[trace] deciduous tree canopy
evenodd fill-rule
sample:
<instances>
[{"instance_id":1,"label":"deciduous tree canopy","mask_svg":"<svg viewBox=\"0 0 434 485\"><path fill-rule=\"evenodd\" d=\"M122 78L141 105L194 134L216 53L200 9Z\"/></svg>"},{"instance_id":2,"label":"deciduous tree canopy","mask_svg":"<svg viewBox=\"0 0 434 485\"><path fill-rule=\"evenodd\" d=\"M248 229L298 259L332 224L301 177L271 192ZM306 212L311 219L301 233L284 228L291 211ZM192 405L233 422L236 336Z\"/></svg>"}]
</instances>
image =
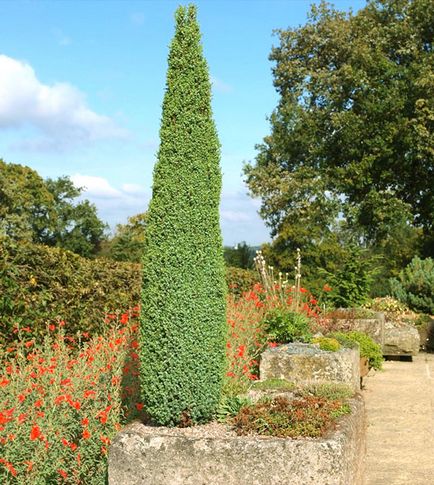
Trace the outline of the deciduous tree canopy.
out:
<instances>
[{"instance_id":1,"label":"deciduous tree canopy","mask_svg":"<svg viewBox=\"0 0 434 485\"><path fill-rule=\"evenodd\" d=\"M18 241L26 241L64 248L72 251L82 256L89 257L96 253L101 242L105 237L106 225L97 216L96 207L87 200L76 201L82 192L82 188L77 188L68 177L61 177L55 180L51 179L44 180L37 172L28 167L16 164L8 164L0 159L0 233Z\"/></svg>"},{"instance_id":2,"label":"deciduous tree canopy","mask_svg":"<svg viewBox=\"0 0 434 485\"><path fill-rule=\"evenodd\" d=\"M299 246L308 255L338 244L343 235L367 247L381 248L394 254L401 252L394 242L398 237L412 248L407 253L414 251L416 239L424 244L424 253L432 254L432 237L434 214L433 180L434 176L434 58L433 45L434 23L434 3L430 0L372 0L356 14L339 12L325 3L313 7L307 24L297 28L278 31L279 43L272 51L274 84L280 96L277 107L271 116L271 132L258 147L259 152L255 162L244 167L251 194L262 198L261 213L276 237L274 247L280 255ZM412 255L394 255L405 258Z\"/></svg>"}]
</instances>

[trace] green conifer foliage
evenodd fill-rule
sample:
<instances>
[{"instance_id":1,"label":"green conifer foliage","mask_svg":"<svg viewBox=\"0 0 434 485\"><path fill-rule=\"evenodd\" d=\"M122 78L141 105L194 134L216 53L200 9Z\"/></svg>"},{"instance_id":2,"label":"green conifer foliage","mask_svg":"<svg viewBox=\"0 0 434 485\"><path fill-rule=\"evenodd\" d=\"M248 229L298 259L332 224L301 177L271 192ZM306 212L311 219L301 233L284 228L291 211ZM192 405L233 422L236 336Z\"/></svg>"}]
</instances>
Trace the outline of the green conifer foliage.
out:
<instances>
[{"instance_id":1,"label":"green conifer foliage","mask_svg":"<svg viewBox=\"0 0 434 485\"><path fill-rule=\"evenodd\" d=\"M211 89L207 65L202 53L201 41L195 6L179 7L176 13L176 30L169 52L166 92L164 97L158 158L154 171L153 192L148 214L143 262L143 280L141 330L141 390L146 412L155 424L172 426L188 422L198 423L210 420L219 402L225 363L225 338L226 334L224 262L219 219L219 206L221 187L221 174L219 165L220 147L211 111Z\"/></svg>"}]
</instances>

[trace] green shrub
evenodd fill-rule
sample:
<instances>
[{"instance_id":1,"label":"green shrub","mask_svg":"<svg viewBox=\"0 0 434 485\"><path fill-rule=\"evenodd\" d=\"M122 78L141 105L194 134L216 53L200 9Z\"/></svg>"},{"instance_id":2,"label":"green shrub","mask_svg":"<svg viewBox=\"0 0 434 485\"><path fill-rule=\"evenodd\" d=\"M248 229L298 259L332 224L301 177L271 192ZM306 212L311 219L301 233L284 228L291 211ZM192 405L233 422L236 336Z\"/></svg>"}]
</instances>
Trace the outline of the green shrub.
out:
<instances>
[{"instance_id":1,"label":"green shrub","mask_svg":"<svg viewBox=\"0 0 434 485\"><path fill-rule=\"evenodd\" d=\"M195 6L179 7L176 13L176 32L171 44L168 62L167 87L164 99L160 137L161 141L154 173L152 199L149 206L143 263L143 283L141 317L141 389L144 408L153 424L170 425L205 422L212 418L219 403L225 367L225 341L226 335L224 262L219 220L219 207L221 187L221 174L219 166L220 147L211 111L211 90L208 70L202 51Z\"/></svg>"},{"instance_id":2,"label":"green shrub","mask_svg":"<svg viewBox=\"0 0 434 485\"><path fill-rule=\"evenodd\" d=\"M422 259L415 257L404 270L399 273L398 277L390 280L390 286L392 295L411 309L418 312L430 314L434 314L434 260L431 258Z\"/></svg>"},{"instance_id":3,"label":"green shrub","mask_svg":"<svg viewBox=\"0 0 434 485\"><path fill-rule=\"evenodd\" d=\"M224 396L217 410L216 417L219 422L227 422L228 419L233 417L238 414L241 409L245 406L251 405L252 403L251 399L245 396L240 396Z\"/></svg>"},{"instance_id":4,"label":"green shrub","mask_svg":"<svg viewBox=\"0 0 434 485\"><path fill-rule=\"evenodd\" d=\"M35 336L41 338L45 333L47 325L61 320L65 321L65 330L69 335L78 332L101 333L105 315L119 313L137 305L140 300L141 268L139 264L117 262L105 258L90 260L63 249L28 243L17 243L8 238L0 238L0 343L13 340L15 336L13 329L15 324L25 327L31 326ZM246 270L228 268L227 279L229 285L237 278L232 275L239 275L239 280L246 290L250 290L254 283L254 277Z\"/></svg>"},{"instance_id":5,"label":"green shrub","mask_svg":"<svg viewBox=\"0 0 434 485\"><path fill-rule=\"evenodd\" d=\"M284 379L272 378L261 381L257 381L253 383L252 388L255 390L283 390L292 391L296 387L294 383Z\"/></svg>"},{"instance_id":6,"label":"green shrub","mask_svg":"<svg viewBox=\"0 0 434 485\"><path fill-rule=\"evenodd\" d=\"M238 296L240 296L244 293L251 290L258 281L258 276L255 271L234 267L226 267L226 279L228 286L230 292Z\"/></svg>"},{"instance_id":7,"label":"green shrub","mask_svg":"<svg viewBox=\"0 0 434 485\"><path fill-rule=\"evenodd\" d=\"M65 330L69 335L79 331L94 333L102 333L105 313L117 313L135 306L139 303L140 287L140 273L138 265L117 262L101 259L92 260L86 259L66 250L28 243L16 243L7 238L0 238L0 341L6 342L15 339L13 331L14 325L18 324L22 327L32 327L34 337L40 338L45 334L47 325L60 320L65 320Z\"/></svg>"},{"instance_id":8,"label":"green shrub","mask_svg":"<svg viewBox=\"0 0 434 485\"><path fill-rule=\"evenodd\" d=\"M360 356L369 359L369 367L379 370L382 368L383 356L381 346L373 341L373 339L365 333L356 331L352 331L350 332L332 332L327 336L337 340L343 347L353 348L358 344L360 351Z\"/></svg>"},{"instance_id":9,"label":"green shrub","mask_svg":"<svg viewBox=\"0 0 434 485\"><path fill-rule=\"evenodd\" d=\"M265 330L269 335L270 340L281 343L285 343L297 341L305 342L309 342L312 337L309 324L309 318L304 314L281 308L274 308L266 313L263 322Z\"/></svg>"},{"instance_id":10,"label":"green shrub","mask_svg":"<svg viewBox=\"0 0 434 485\"><path fill-rule=\"evenodd\" d=\"M359 248L352 246L348 251L340 266L333 272L329 272L323 269L318 270L326 278L331 290L324 297L324 303L330 306L345 308L362 306L368 300L372 283L376 272L373 268L373 258L366 258L363 251Z\"/></svg>"},{"instance_id":11,"label":"green shrub","mask_svg":"<svg viewBox=\"0 0 434 485\"><path fill-rule=\"evenodd\" d=\"M319 344L320 349L324 351L330 351L334 352L340 350L341 346L341 344L336 339L328 337L317 337L313 339L312 338L312 343Z\"/></svg>"},{"instance_id":12,"label":"green shrub","mask_svg":"<svg viewBox=\"0 0 434 485\"><path fill-rule=\"evenodd\" d=\"M298 392L299 395L304 396L313 396L325 399L334 400L344 400L349 398L353 396L354 392L352 388L346 384L338 383L328 383L312 383L308 385L301 388Z\"/></svg>"}]
</instances>

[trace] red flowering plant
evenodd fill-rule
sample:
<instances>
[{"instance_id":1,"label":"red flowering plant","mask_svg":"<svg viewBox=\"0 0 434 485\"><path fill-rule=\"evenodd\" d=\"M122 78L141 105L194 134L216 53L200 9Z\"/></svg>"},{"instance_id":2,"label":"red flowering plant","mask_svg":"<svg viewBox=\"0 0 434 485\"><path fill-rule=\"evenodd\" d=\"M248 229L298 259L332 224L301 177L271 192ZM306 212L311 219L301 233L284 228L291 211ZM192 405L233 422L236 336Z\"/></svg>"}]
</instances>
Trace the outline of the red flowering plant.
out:
<instances>
[{"instance_id":1,"label":"red flowering plant","mask_svg":"<svg viewBox=\"0 0 434 485\"><path fill-rule=\"evenodd\" d=\"M1 350L0 356L3 372L0 378L0 483L55 483L96 484L105 483L108 445L127 418L127 410L131 410L131 419L137 410L136 370L135 333L137 329L137 308L112 320L103 335L93 337L85 344L75 337L65 335L61 321L55 329L51 323L44 341L39 344L32 337L31 329L18 329L16 345Z\"/></svg>"},{"instance_id":2,"label":"red flowering plant","mask_svg":"<svg viewBox=\"0 0 434 485\"><path fill-rule=\"evenodd\" d=\"M321 309L317 300L310 291L301 286L301 251L297 249L294 284L290 282L288 273L276 272L272 266L267 265L262 253L258 251L254 261L263 285L267 309L262 324L264 329L268 334L270 340L281 343L296 340L309 341L312 333L322 330Z\"/></svg>"},{"instance_id":3,"label":"red flowering plant","mask_svg":"<svg viewBox=\"0 0 434 485\"><path fill-rule=\"evenodd\" d=\"M237 383L241 385L258 378L258 373L259 357L261 353L266 347L268 338L261 324L266 308L266 302L263 296L264 291L260 284L256 284L252 290L244 293L241 298L231 295L228 296L227 312L228 334L226 347L227 353L228 368L226 376L231 384Z\"/></svg>"}]
</instances>

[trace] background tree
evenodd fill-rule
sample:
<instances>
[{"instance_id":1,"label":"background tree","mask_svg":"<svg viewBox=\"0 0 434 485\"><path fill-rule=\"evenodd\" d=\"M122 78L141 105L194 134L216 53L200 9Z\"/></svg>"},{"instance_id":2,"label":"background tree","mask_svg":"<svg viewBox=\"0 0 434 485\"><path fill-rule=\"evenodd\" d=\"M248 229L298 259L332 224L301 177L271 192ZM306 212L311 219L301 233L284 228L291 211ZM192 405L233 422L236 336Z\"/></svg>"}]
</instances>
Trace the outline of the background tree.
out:
<instances>
[{"instance_id":1,"label":"background tree","mask_svg":"<svg viewBox=\"0 0 434 485\"><path fill-rule=\"evenodd\" d=\"M117 261L127 261L139 263L142 259L144 248L145 233L147 222L147 213L143 212L128 218L128 222L125 224L118 224L116 227L116 231L112 239L107 241L103 246L102 251L98 254L108 257Z\"/></svg>"},{"instance_id":2,"label":"background tree","mask_svg":"<svg viewBox=\"0 0 434 485\"><path fill-rule=\"evenodd\" d=\"M227 265L231 267L236 267L244 269L253 269L253 261L256 253L256 249L247 245L244 241L237 244L233 247L224 246L224 258Z\"/></svg>"},{"instance_id":3,"label":"background tree","mask_svg":"<svg viewBox=\"0 0 434 485\"><path fill-rule=\"evenodd\" d=\"M176 13L176 30L169 52L166 92L164 97L158 158L154 171L153 193L148 212L143 263L143 281L141 327L141 390L146 412L155 423L165 425L207 421L211 418L219 402L225 363L225 338L226 332L224 263L219 221L219 203L221 188L221 174L219 166L220 147L211 111L211 91L208 70L202 51L195 6L179 7Z\"/></svg>"},{"instance_id":4,"label":"background tree","mask_svg":"<svg viewBox=\"0 0 434 485\"><path fill-rule=\"evenodd\" d=\"M0 233L17 241L26 241L64 248L86 257L90 257L96 254L101 243L105 238L105 231L108 226L98 218L96 207L87 200L75 201L82 194L82 188L77 188L68 177L61 177L55 180L51 179L44 180L37 172L28 167L15 164L8 164L0 159Z\"/></svg>"},{"instance_id":5,"label":"background tree","mask_svg":"<svg viewBox=\"0 0 434 485\"><path fill-rule=\"evenodd\" d=\"M7 164L0 158L0 234L7 236L15 240L36 241L41 237L45 237L50 232L55 214L53 197L43 180L36 172L28 167L16 164Z\"/></svg>"},{"instance_id":6,"label":"background tree","mask_svg":"<svg viewBox=\"0 0 434 485\"><path fill-rule=\"evenodd\" d=\"M432 72L434 61L433 43L434 5L431 0L372 0L355 14L339 12L324 3L313 7L308 22L302 27L279 31L279 45L272 49L274 84L280 96L278 104L270 119L271 133L258 148L259 152L255 162L246 166L247 182L252 194L262 198L261 213L277 239L272 248L276 253L302 246L304 254L322 253L328 247L338 245L336 230L349 234L359 245L398 259L392 270L396 272L419 248L429 256L433 252L432 241L434 206L432 183L434 168L434 79ZM392 242L398 233L407 239L399 242L407 248L400 253Z\"/></svg>"}]
</instances>

